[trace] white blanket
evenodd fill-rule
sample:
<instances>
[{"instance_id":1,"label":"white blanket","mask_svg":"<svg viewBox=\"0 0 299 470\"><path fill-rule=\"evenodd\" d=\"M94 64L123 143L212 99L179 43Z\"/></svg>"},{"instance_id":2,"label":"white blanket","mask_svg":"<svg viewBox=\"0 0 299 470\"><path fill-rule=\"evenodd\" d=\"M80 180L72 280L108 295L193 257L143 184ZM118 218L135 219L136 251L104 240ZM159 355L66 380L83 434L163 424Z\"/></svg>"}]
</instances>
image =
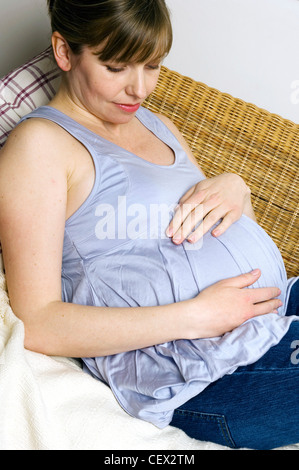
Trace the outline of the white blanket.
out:
<instances>
[{"instance_id":1,"label":"white blanket","mask_svg":"<svg viewBox=\"0 0 299 470\"><path fill-rule=\"evenodd\" d=\"M109 388L83 372L76 361L64 358L54 358L24 350L24 332L23 323L15 317L9 305L5 287L5 278L0 267L0 450L171 450L193 451L206 449L221 450L226 448L213 444L190 439L181 431L170 426L161 431L149 423L130 417L120 408ZM299 445L289 447L289 449L299 449Z\"/></svg>"}]
</instances>

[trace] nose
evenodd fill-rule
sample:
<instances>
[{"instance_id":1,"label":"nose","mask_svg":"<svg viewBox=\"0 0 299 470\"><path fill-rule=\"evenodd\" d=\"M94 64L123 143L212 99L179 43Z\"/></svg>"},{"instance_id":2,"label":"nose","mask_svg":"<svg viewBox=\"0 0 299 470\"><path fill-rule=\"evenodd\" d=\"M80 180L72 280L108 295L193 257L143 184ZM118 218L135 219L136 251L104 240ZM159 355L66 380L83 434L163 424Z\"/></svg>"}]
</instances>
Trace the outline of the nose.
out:
<instances>
[{"instance_id":1,"label":"nose","mask_svg":"<svg viewBox=\"0 0 299 470\"><path fill-rule=\"evenodd\" d=\"M141 66L134 66L136 67L132 67L132 70L130 75L130 79L127 87L126 88L128 95L133 96L141 100L145 99L147 96L147 92L145 72L143 67Z\"/></svg>"}]
</instances>

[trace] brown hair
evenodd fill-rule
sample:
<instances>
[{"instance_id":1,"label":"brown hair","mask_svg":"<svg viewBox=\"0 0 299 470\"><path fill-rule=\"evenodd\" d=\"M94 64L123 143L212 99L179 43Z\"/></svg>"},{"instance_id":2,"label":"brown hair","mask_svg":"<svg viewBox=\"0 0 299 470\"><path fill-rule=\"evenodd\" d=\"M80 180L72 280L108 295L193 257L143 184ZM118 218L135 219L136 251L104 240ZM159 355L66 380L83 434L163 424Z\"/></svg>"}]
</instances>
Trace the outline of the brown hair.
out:
<instances>
[{"instance_id":1,"label":"brown hair","mask_svg":"<svg viewBox=\"0 0 299 470\"><path fill-rule=\"evenodd\" d=\"M124 63L132 61L137 62L143 62L153 58L162 58L168 54L172 44L172 28L168 10L164 0L86 0L47 0L51 19L52 32L57 31L65 38L74 54L80 54L84 46L96 48L101 45L101 49L97 53L103 62L111 60Z\"/></svg>"}]
</instances>

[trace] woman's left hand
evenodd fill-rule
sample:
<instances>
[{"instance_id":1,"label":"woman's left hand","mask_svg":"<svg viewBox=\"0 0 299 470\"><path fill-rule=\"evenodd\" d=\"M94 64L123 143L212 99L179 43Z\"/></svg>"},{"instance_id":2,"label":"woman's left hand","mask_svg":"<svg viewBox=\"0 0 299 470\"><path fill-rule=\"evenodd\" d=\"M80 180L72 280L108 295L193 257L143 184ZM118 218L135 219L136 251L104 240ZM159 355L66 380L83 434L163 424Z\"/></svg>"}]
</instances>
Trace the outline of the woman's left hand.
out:
<instances>
[{"instance_id":1,"label":"woman's left hand","mask_svg":"<svg viewBox=\"0 0 299 470\"><path fill-rule=\"evenodd\" d=\"M203 180L191 188L181 199L178 207L173 218L166 231L166 235L170 237L175 244L180 244L186 239L192 243L196 242L219 221L219 225L212 231L212 235L217 237L223 233L235 222L240 218L243 213L256 220L251 205L250 190L241 177L232 173L226 173L215 177Z\"/></svg>"}]
</instances>

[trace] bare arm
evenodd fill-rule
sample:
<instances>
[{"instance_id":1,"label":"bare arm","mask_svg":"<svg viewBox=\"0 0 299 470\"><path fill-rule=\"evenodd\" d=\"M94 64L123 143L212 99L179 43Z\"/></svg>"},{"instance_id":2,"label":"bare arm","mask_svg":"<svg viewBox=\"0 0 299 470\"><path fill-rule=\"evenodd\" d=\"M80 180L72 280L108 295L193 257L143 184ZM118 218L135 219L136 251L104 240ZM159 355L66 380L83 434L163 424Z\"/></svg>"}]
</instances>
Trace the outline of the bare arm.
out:
<instances>
[{"instance_id":1,"label":"bare arm","mask_svg":"<svg viewBox=\"0 0 299 470\"><path fill-rule=\"evenodd\" d=\"M223 333L237 326L252 316L270 312L279 305L273 298L278 295L277 289L251 289L249 295L241 287L254 283L257 278L250 275L238 277L231 287L228 280L219 286L192 300L159 307L119 308L92 307L61 302L61 269L64 232L68 201L68 182L70 178L72 152L60 151L66 147L61 139L63 132L54 132L52 127L38 121L22 123L11 135L0 156L0 238L2 243L8 288L12 309L25 324L25 347L43 354L82 357L106 355L147 346L181 338L203 337ZM217 300L224 312L236 301L235 313L228 318L217 311L217 323L213 315L214 304Z\"/></svg>"},{"instance_id":2,"label":"bare arm","mask_svg":"<svg viewBox=\"0 0 299 470\"><path fill-rule=\"evenodd\" d=\"M120 309L92 307L63 303L61 299L61 268L64 231L67 207L68 174L69 162L66 156L62 157L61 146L65 144L59 140L60 133L43 122L26 122L14 131L1 154L0 163L0 236L3 250L10 301L14 312L24 321L26 334L25 346L30 349L48 354L80 357L107 354L147 346L175 338L179 329L174 320L181 306L176 305L154 308L124 308ZM27 137L34 133L34 139Z\"/></svg>"}]
</instances>

